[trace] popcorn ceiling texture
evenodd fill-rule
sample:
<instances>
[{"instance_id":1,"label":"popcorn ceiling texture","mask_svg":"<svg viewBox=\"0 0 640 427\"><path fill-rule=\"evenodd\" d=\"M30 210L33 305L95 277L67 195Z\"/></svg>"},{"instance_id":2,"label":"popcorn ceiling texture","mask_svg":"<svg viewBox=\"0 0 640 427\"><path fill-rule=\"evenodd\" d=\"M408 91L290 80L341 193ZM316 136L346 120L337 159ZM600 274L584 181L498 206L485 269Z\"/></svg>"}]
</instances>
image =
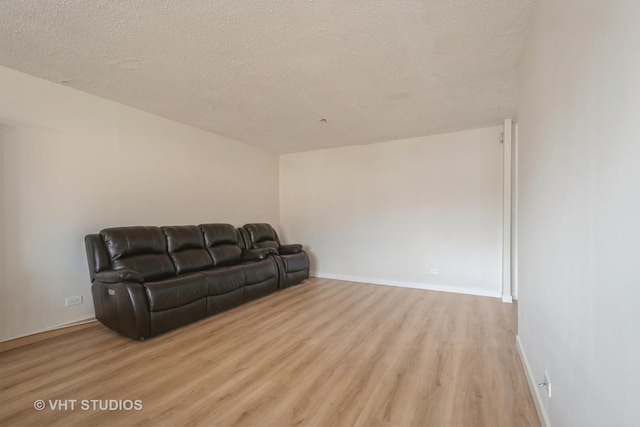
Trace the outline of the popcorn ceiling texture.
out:
<instances>
[{"instance_id":1,"label":"popcorn ceiling texture","mask_svg":"<svg viewBox=\"0 0 640 427\"><path fill-rule=\"evenodd\" d=\"M3 0L0 4L0 65L64 84L277 153L283 153L383 141L495 125L516 114L517 68L533 0L432 0L414 1L274 0L270 1L180 0Z\"/></svg>"}]
</instances>

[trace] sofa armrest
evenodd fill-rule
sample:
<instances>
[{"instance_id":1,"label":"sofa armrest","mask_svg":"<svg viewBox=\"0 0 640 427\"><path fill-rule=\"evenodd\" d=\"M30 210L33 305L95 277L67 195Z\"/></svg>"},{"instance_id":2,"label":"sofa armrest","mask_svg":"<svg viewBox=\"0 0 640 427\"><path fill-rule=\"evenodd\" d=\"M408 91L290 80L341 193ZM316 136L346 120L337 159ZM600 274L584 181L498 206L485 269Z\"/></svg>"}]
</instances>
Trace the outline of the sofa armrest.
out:
<instances>
[{"instance_id":1,"label":"sofa armrest","mask_svg":"<svg viewBox=\"0 0 640 427\"><path fill-rule=\"evenodd\" d=\"M130 282L107 283L96 280L91 287L96 319L111 329L134 340L141 340L150 336L150 311L143 284Z\"/></svg>"},{"instance_id":2,"label":"sofa armrest","mask_svg":"<svg viewBox=\"0 0 640 427\"><path fill-rule=\"evenodd\" d=\"M250 249L242 251L242 261L256 261L264 259L271 254L270 248L259 248L257 249Z\"/></svg>"},{"instance_id":3,"label":"sofa armrest","mask_svg":"<svg viewBox=\"0 0 640 427\"><path fill-rule=\"evenodd\" d=\"M135 271L131 270L108 270L95 273L95 280L103 283L112 284L124 282L131 282L143 284L144 280L143 276L139 273Z\"/></svg>"},{"instance_id":4,"label":"sofa armrest","mask_svg":"<svg viewBox=\"0 0 640 427\"><path fill-rule=\"evenodd\" d=\"M302 252L302 245L300 244L289 244L287 245L281 245L279 251L281 255L287 255L296 254Z\"/></svg>"}]
</instances>

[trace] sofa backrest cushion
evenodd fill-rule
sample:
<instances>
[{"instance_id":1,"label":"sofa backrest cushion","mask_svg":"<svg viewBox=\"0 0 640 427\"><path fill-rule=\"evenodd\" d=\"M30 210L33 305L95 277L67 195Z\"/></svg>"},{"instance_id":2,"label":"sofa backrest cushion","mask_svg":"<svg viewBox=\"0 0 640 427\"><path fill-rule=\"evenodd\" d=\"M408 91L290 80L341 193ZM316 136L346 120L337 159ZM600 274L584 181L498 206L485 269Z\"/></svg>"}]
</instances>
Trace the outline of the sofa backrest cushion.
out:
<instances>
[{"instance_id":1,"label":"sofa backrest cushion","mask_svg":"<svg viewBox=\"0 0 640 427\"><path fill-rule=\"evenodd\" d=\"M262 223L256 223L252 224L247 224L243 227L248 233L253 248L273 248L278 249L280 245L278 237L275 231L270 224Z\"/></svg>"},{"instance_id":2,"label":"sofa backrest cushion","mask_svg":"<svg viewBox=\"0 0 640 427\"><path fill-rule=\"evenodd\" d=\"M204 235L205 245L213 261L215 267L227 266L237 264L241 262L242 247L241 238L235 227L229 224L204 224L199 226Z\"/></svg>"},{"instance_id":3,"label":"sofa backrest cushion","mask_svg":"<svg viewBox=\"0 0 640 427\"><path fill-rule=\"evenodd\" d=\"M214 267L213 261L206 248L203 233L198 227L193 226L170 226L162 227L162 231L166 237L169 254L175 267L177 273L181 274L209 269Z\"/></svg>"},{"instance_id":4,"label":"sofa backrest cushion","mask_svg":"<svg viewBox=\"0 0 640 427\"><path fill-rule=\"evenodd\" d=\"M111 262L111 268L115 270L128 269L139 272L146 281L160 280L175 275L175 269L167 250L167 243L163 233L159 227L149 226L136 226L132 227L120 227L104 229L100 233Z\"/></svg>"}]
</instances>

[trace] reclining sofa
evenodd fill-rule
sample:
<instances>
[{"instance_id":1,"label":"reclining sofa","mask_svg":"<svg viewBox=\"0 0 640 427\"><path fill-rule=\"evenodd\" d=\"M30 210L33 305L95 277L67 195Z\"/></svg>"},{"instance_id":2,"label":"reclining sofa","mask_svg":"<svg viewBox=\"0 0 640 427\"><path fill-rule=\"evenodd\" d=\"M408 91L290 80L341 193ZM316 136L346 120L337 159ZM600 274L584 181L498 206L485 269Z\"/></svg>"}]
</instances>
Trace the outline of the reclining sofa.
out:
<instances>
[{"instance_id":1,"label":"reclining sofa","mask_svg":"<svg viewBox=\"0 0 640 427\"><path fill-rule=\"evenodd\" d=\"M107 228L96 234L86 235L85 240L96 318L107 327L131 339L140 340L157 335L299 283L308 278L309 267L308 256L299 245L280 245L275 233L273 243L267 244L266 237L248 230L274 230L267 224L249 224L240 230L229 224L205 224L197 226L142 226ZM248 244L245 238L257 237L256 243Z\"/></svg>"}]
</instances>

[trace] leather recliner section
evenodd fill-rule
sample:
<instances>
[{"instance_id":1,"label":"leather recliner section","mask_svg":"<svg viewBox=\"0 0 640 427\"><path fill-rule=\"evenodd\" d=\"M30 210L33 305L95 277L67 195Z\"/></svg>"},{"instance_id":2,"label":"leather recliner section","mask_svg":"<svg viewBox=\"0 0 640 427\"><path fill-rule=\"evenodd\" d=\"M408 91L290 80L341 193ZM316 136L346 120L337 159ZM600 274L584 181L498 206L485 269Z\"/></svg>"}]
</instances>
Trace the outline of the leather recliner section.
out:
<instances>
[{"instance_id":1,"label":"leather recliner section","mask_svg":"<svg viewBox=\"0 0 640 427\"><path fill-rule=\"evenodd\" d=\"M272 252L276 259L279 272L278 287L281 289L293 286L309 278L309 260L308 255L303 249L301 244L294 244L282 245L275 230L271 225L264 223L254 223L252 224L247 224L241 228L241 234L245 241L245 245L249 248L264 248L268 249Z\"/></svg>"}]
</instances>

